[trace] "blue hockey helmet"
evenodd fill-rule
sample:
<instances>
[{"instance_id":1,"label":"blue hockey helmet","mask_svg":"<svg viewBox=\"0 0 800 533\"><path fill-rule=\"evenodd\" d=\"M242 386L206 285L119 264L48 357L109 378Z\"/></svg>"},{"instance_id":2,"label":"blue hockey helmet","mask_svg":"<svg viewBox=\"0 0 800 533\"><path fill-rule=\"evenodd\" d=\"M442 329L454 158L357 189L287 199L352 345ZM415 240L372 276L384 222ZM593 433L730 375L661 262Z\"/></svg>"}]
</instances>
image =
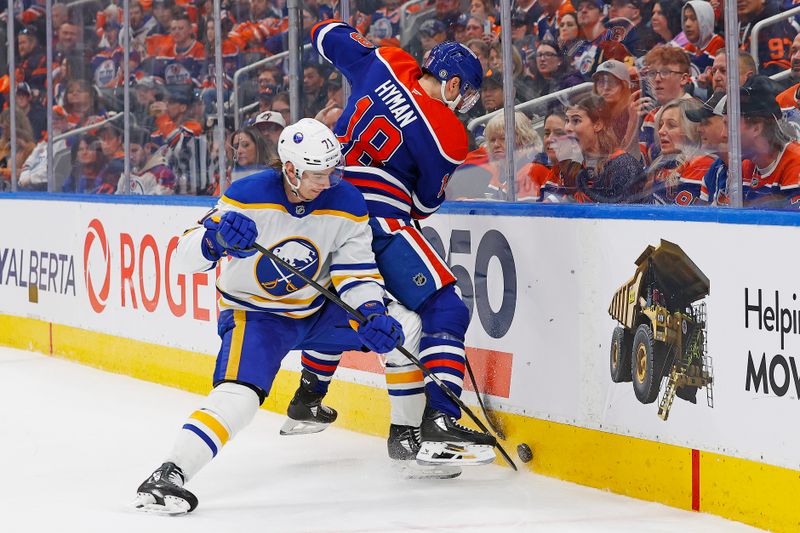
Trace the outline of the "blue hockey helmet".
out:
<instances>
[{"instance_id":1,"label":"blue hockey helmet","mask_svg":"<svg viewBox=\"0 0 800 533\"><path fill-rule=\"evenodd\" d=\"M483 77L483 69L476 55L467 47L460 43L451 41L445 41L435 46L430 52L423 65L423 70L431 74L442 82L442 97L445 103L452 109L464 113L473 107L480 97L480 88ZM445 96L445 85L452 77L458 77L460 81L460 94L454 101L448 101Z\"/></svg>"}]
</instances>

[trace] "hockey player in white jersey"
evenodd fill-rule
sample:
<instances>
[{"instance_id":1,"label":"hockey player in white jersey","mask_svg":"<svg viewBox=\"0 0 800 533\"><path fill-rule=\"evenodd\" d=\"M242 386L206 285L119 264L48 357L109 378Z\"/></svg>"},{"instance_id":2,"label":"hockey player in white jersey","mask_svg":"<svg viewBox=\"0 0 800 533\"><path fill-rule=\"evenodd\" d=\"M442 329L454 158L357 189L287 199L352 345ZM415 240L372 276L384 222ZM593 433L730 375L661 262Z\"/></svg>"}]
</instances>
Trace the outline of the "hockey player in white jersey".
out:
<instances>
[{"instance_id":1,"label":"hockey player in white jersey","mask_svg":"<svg viewBox=\"0 0 800 533\"><path fill-rule=\"evenodd\" d=\"M199 501L184 485L249 423L269 392L286 352L297 349L318 358L365 347L378 353L388 353L405 340L400 323L387 314L383 281L375 263L365 201L355 187L341 180L341 147L327 126L308 118L284 129L278 143L281 166L234 181L216 206L180 238L175 258L186 271L205 271L223 264L217 286L221 296L218 332L222 342L216 361L212 392L187 419L163 464L139 486L134 506L139 510L164 514L182 514L192 511ZM334 288L342 299L368 318L360 324L302 280L252 248L256 242L307 273L322 286Z\"/></svg>"}]
</instances>

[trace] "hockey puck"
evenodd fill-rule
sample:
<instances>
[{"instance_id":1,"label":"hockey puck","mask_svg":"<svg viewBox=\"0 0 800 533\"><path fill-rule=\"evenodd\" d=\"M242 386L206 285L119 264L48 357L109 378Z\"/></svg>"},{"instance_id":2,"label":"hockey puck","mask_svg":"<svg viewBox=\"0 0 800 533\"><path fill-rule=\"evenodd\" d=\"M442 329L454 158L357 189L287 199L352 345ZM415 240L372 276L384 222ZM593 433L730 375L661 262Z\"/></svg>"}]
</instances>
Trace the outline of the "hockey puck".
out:
<instances>
[{"instance_id":1,"label":"hockey puck","mask_svg":"<svg viewBox=\"0 0 800 533\"><path fill-rule=\"evenodd\" d=\"M530 447L526 443L522 443L517 446L517 453L519 457L522 462L527 463L531 461L533 457L533 453Z\"/></svg>"}]
</instances>

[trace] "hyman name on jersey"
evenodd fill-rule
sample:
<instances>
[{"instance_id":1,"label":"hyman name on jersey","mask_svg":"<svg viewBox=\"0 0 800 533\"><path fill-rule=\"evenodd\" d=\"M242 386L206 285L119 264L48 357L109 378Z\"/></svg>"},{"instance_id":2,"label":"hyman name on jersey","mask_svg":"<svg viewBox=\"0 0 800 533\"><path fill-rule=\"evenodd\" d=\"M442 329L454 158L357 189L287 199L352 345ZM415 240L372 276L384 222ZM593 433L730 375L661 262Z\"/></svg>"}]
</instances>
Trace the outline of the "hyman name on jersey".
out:
<instances>
[{"instance_id":1,"label":"hyman name on jersey","mask_svg":"<svg viewBox=\"0 0 800 533\"><path fill-rule=\"evenodd\" d=\"M375 91L394 116L401 128L413 123L418 117L413 108L408 102L402 91L398 88L396 84L390 80L388 80L377 87Z\"/></svg>"}]
</instances>

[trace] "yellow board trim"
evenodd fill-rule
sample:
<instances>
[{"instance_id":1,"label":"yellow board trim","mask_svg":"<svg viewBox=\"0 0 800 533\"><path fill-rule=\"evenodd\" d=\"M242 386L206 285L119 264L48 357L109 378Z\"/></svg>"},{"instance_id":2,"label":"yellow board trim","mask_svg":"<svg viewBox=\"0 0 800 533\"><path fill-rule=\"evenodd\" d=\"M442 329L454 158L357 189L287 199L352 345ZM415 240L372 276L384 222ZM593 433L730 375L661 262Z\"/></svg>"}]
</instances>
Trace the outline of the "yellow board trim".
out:
<instances>
[{"instance_id":1,"label":"yellow board trim","mask_svg":"<svg viewBox=\"0 0 800 533\"><path fill-rule=\"evenodd\" d=\"M238 372L240 363L246 324L246 312L239 310L233 310L234 325L226 368L225 377L226 380L236 380L238 377Z\"/></svg>"},{"instance_id":2,"label":"yellow board trim","mask_svg":"<svg viewBox=\"0 0 800 533\"><path fill-rule=\"evenodd\" d=\"M215 418L213 416L202 410L197 410L189 417L192 419L198 420L212 430L218 438L221 444L225 445L229 438L229 433L225 427Z\"/></svg>"},{"instance_id":3,"label":"yellow board trim","mask_svg":"<svg viewBox=\"0 0 800 533\"><path fill-rule=\"evenodd\" d=\"M322 210L314 210L310 215L327 215L341 217L346 218L352 220L356 222L366 222L368 219L368 215L358 216L348 212L337 210L324 209Z\"/></svg>"},{"instance_id":4,"label":"yellow board trim","mask_svg":"<svg viewBox=\"0 0 800 533\"><path fill-rule=\"evenodd\" d=\"M524 442L532 448L535 458L525 466L537 473L683 509L691 509L692 449L507 413L497 412L498 421L508 437L503 446L512 454L518 444ZM214 366L213 356L143 342L22 317L0 315L0 345L41 352L109 371L202 394L211 391ZM800 515L797 511L796 494L800 494L800 472L753 461L707 452L700 452L700 510L774 531L800 531ZM380 389L334 379L325 401L339 410L336 426L385 437L389 421L389 404L386 392ZM300 373L280 370L263 408L283 414L298 385Z\"/></svg>"}]
</instances>

